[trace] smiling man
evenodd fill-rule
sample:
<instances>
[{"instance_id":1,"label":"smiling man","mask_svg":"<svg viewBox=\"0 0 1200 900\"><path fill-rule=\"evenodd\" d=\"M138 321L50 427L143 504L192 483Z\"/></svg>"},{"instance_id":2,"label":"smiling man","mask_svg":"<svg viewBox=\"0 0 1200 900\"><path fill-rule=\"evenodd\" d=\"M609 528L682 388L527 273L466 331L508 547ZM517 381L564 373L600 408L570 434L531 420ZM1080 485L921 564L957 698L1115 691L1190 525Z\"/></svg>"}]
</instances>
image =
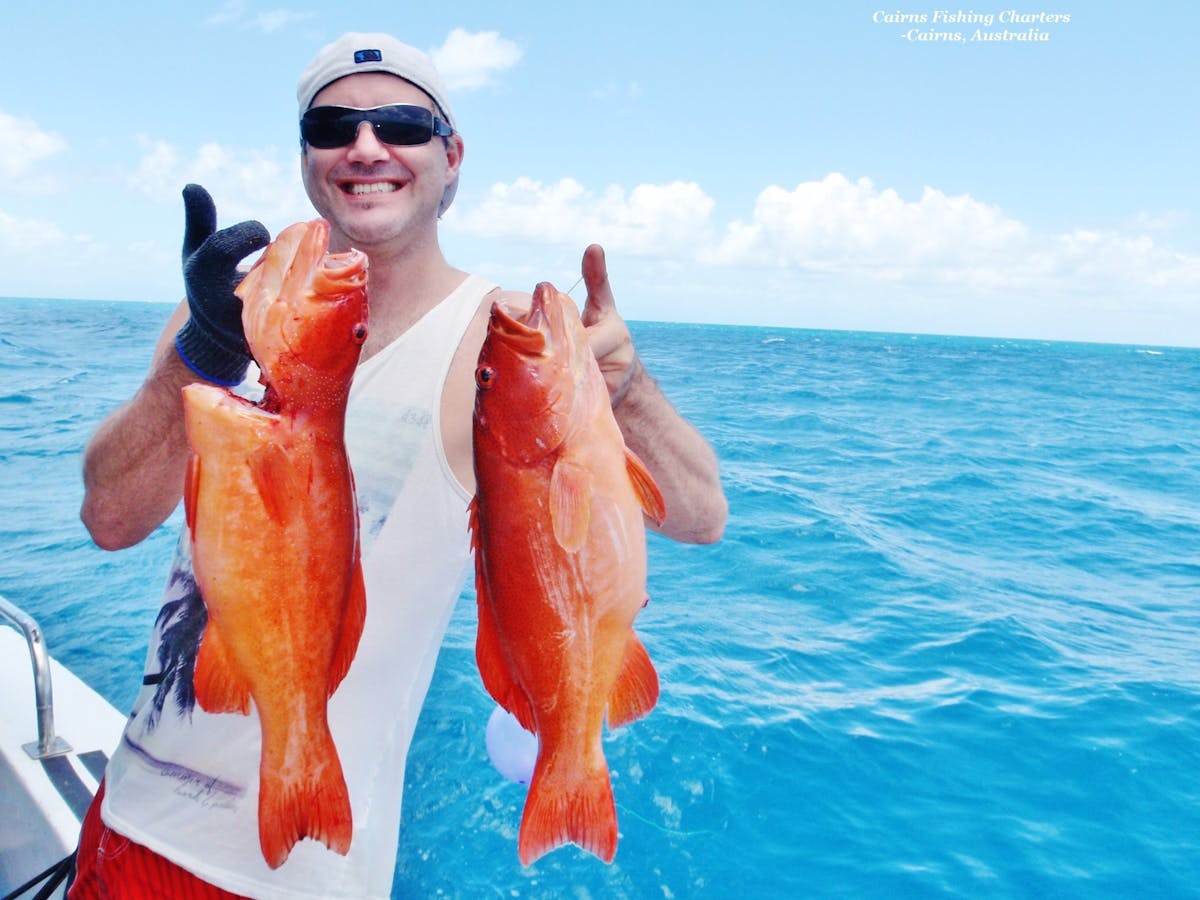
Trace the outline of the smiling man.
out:
<instances>
[{"instance_id":1,"label":"smiling man","mask_svg":"<svg viewBox=\"0 0 1200 900\"><path fill-rule=\"evenodd\" d=\"M405 759L449 616L469 569L468 504L475 490L471 435L475 368L492 302L527 309L529 294L505 291L448 263L439 245L439 217L454 199L466 148L440 78L428 56L383 34L349 34L321 50L299 80L302 179L314 206L331 226L330 251L361 250L369 256L369 330L347 409L346 442L358 489L367 615L356 657L329 705L329 722L345 773L353 817L353 839L344 855L317 840L300 840L281 864L269 865L259 850L257 805L260 726L256 714L208 714L196 705L190 680L206 611L195 585L185 528L154 630L142 689L93 808L85 819L72 897L387 897L390 893L399 830ZM236 296L237 263L270 239L262 225L248 221L217 231L214 204L202 187L185 188L184 280L188 295L166 325L143 386L103 422L85 452L83 520L99 546L114 550L138 542L160 525L180 502L188 455L180 389L199 380L231 385L243 379L249 363ZM600 364L625 441L646 463L664 494L668 514L659 530L680 541L711 542L721 535L727 511L715 457L703 438L678 415L642 365L613 301L601 249L593 244L583 255L588 340Z\"/></svg>"}]
</instances>

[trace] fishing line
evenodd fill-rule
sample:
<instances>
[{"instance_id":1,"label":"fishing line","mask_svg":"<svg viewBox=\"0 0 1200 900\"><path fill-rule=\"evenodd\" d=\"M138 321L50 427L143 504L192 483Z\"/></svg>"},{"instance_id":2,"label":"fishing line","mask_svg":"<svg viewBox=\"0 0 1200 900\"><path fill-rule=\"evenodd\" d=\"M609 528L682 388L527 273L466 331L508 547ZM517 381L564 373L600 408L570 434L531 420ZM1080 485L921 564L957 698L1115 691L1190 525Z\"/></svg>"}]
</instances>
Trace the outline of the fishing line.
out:
<instances>
[{"instance_id":1,"label":"fishing line","mask_svg":"<svg viewBox=\"0 0 1200 900\"><path fill-rule=\"evenodd\" d=\"M698 830L694 831L686 831L665 827L641 815L635 811L617 802L615 806L623 812L656 829L663 833L679 837L693 837L710 833L709 829Z\"/></svg>"}]
</instances>

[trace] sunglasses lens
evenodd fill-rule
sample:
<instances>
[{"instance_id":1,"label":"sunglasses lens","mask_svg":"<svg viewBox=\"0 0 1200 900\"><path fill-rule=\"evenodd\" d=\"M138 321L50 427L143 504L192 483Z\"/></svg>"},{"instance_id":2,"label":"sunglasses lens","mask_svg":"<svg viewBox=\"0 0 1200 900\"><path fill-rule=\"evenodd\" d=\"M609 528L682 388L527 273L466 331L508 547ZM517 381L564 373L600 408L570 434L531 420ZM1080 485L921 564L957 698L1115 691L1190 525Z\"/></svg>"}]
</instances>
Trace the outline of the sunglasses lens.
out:
<instances>
[{"instance_id":1,"label":"sunglasses lens","mask_svg":"<svg viewBox=\"0 0 1200 900\"><path fill-rule=\"evenodd\" d=\"M331 106L315 107L306 111L301 119L301 136L307 144L319 149L333 149L351 144L356 138L360 124L364 121L370 122L378 140L391 145L410 146L427 143L432 137L434 129L434 118L431 110L418 106L398 104L363 110Z\"/></svg>"},{"instance_id":2,"label":"sunglasses lens","mask_svg":"<svg viewBox=\"0 0 1200 900\"><path fill-rule=\"evenodd\" d=\"M344 108L336 107L315 107L306 111L300 121L301 136L307 144L320 149L331 149L346 145L354 141L358 123L347 117L352 111Z\"/></svg>"},{"instance_id":3,"label":"sunglasses lens","mask_svg":"<svg viewBox=\"0 0 1200 900\"><path fill-rule=\"evenodd\" d=\"M386 143L394 145L418 145L426 143L431 139L433 131L433 116L431 111L422 107L394 105L374 110L370 120L379 139Z\"/></svg>"}]
</instances>

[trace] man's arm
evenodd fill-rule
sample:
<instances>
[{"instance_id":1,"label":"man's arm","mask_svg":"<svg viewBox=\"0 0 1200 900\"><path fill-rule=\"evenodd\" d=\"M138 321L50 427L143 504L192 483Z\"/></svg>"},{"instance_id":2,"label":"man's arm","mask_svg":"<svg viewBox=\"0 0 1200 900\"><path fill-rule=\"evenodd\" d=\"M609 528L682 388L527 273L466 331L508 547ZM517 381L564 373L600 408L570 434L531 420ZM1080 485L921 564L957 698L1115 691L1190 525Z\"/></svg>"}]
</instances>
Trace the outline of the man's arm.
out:
<instances>
[{"instance_id":1,"label":"man's arm","mask_svg":"<svg viewBox=\"0 0 1200 900\"><path fill-rule=\"evenodd\" d=\"M676 411L639 359L628 328L617 312L607 273L603 251L598 245L590 245L583 255L583 275L588 294L582 317L593 349L608 387L615 416L629 448L645 462L666 500L667 518L657 530L675 540L696 543L713 543L721 538L729 508L720 483L719 466L715 453L699 432Z\"/></svg>"},{"instance_id":2,"label":"man's arm","mask_svg":"<svg viewBox=\"0 0 1200 900\"><path fill-rule=\"evenodd\" d=\"M85 450L83 472L86 492L80 515L97 545L105 549L122 549L143 540L172 513L181 498L189 452L183 414L182 387L200 379L229 387L241 381L250 361L241 323L241 303L233 291L242 276L236 266L246 255L267 245L271 237L262 223L247 221L216 231L217 213L210 194L198 184L184 187L185 231L182 252L183 273L187 299L173 314L158 341L147 377L133 398L104 419Z\"/></svg>"},{"instance_id":3,"label":"man's arm","mask_svg":"<svg viewBox=\"0 0 1200 900\"><path fill-rule=\"evenodd\" d=\"M175 349L175 336L188 316L188 306L182 303L172 316L159 339L146 380L132 398L104 419L84 451L83 466L85 495L80 515L97 546L114 551L137 543L146 537L171 514L182 496L184 474L189 453L184 426L181 389L198 378L182 361Z\"/></svg>"}]
</instances>

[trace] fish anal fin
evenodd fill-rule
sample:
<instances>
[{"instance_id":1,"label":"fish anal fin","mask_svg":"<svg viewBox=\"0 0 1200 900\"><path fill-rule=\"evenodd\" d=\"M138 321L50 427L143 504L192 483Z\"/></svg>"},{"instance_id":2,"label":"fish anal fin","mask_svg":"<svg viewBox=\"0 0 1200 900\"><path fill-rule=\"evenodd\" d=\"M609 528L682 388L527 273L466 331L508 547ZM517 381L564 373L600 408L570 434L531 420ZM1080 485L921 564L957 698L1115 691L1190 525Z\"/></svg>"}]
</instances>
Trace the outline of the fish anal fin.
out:
<instances>
[{"instance_id":1,"label":"fish anal fin","mask_svg":"<svg viewBox=\"0 0 1200 900\"><path fill-rule=\"evenodd\" d=\"M590 469L574 462L566 457L561 457L555 465L550 480L550 513L554 536L559 545L567 552L574 553L581 549L587 538L591 512L592 476Z\"/></svg>"},{"instance_id":2,"label":"fish anal fin","mask_svg":"<svg viewBox=\"0 0 1200 900\"><path fill-rule=\"evenodd\" d=\"M659 694L659 683L656 671L643 644L634 632L630 631L621 672L610 696L607 711L607 723L610 728L621 727L649 713L656 704Z\"/></svg>"},{"instance_id":3,"label":"fish anal fin","mask_svg":"<svg viewBox=\"0 0 1200 900\"><path fill-rule=\"evenodd\" d=\"M534 735L538 734L532 706L525 692L514 684L503 700L497 702L515 717L524 729Z\"/></svg>"},{"instance_id":4,"label":"fish anal fin","mask_svg":"<svg viewBox=\"0 0 1200 900\"><path fill-rule=\"evenodd\" d=\"M195 697L202 710L211 713L232 713L249 714L251 697L248 685L231 662L220 631L210 618L203 633L196 659L193 680Z\"/></svg>"},{"instance_id":5,"label":"fish anal fin","mask_svg":"<svg viewBox=\"0 0 1200 900\"><path fill-rule=\"evenodd\" d=\"M513 676L507 656L504 652L492 607L480 552L476 553L476 585L478 616L476 647L476 662L485 688L495 701L515 716L524 729L532 733L537 733L532 707L528 698Z\"/></svg>"},{"instance_id":6,"label":"fish anal fin","mask_svg":"<svg viewBox=\"0 0 1200 900\"><path fill-rule=\"evenodd\" d=\"M283 523L288 516L292 503L293 488L295 479L294 468L285 451L277 444L268 442L263 444L247 457L247 464L258 494L267 513L274 522Z\"/></svg>"},{"instance_id":7,"label":"fish anal fin","mask_svg":"<svg viewBox=\"0 0 1200 900\"><path fill-rule=\"evenodd\" d=\"M366 594L361 562L356 553L356 557L350 580L341 626L340 640L332 662L328 693L331 697L347 673L355 657L364 626L366 611Z\"/></svg>"},{"instance_id":8,"label":"fish anal fin","mask_svg":"<svg viewBox=\"0 0 1200 900\"><path fill-rule=\"evenodd\" d=\"M653 477L645 465L633 451L626 447L626 468L631 480L636 495L646 515L660 526L666 517L666 506L664 498Z\"/></svg>"},{"instance_id":9,"label":"fish anal fin","mask_svg":"<svg viewBox=\"0 0 1200 900\"><path fill-rule=\"evenodd\" d=\"M282 776L282 760L276 761L264 753L260 773L259 800L259 828L260 844L264 859L272 869L277 869L286 861L294 844L307 836L321 842L332 851L344 856L349 852L353 831L352 811L341 765L332 737L326 728L323 735L301 748L292 748L304 756L303 763L288 767L305 773L302 779Z\"/></svg>"},{"instance_id":10,"label":"fish anal fin","mask_svg":"<svg viewBox=\"0 0 1200 900\"><path fill-rule=\"evenodd\" d=\"M518 856L523 866L530 865L543 855L571 841L609 864L616 854L618 832L615 805L607 768L602 764L586 772L582 780L564 785L559 779L547 774L540 765L535 770L525 804L518 840Z\"/></svg>"}]
</instances>

